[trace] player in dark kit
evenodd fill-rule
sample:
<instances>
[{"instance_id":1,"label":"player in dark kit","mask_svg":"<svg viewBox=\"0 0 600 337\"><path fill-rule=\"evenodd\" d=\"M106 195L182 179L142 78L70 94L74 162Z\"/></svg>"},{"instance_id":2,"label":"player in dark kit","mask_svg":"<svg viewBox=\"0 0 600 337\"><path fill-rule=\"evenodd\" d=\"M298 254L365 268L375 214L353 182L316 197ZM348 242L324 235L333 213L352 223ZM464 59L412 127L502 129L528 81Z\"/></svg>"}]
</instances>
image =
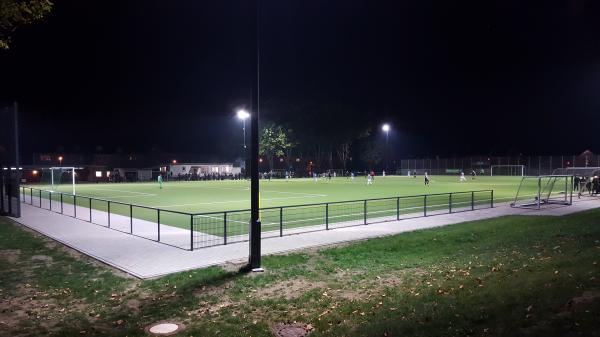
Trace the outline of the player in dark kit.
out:
<instances>
[{"instance_id":1,"label":"player in dark kit","mask_svg":"<svg viewBox=\"0 0 600 337\"><path fill-rule=\"evenodd\" d=\"M425 172L424 177L424 185L428 186L430 181L429 178L428 174L429 173Z\"/></svg>"}]
</instances>

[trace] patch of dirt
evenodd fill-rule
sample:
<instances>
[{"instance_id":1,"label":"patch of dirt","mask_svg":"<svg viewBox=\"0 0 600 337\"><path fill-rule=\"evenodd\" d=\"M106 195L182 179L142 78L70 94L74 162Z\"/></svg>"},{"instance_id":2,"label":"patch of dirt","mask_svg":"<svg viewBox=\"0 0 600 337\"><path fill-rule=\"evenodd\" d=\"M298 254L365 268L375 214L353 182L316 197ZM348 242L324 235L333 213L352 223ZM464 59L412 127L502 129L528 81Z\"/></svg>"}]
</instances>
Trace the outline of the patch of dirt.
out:
<instances>
[{"instance_id":1,"label":"patch of dirt","mask_svg":"<svg viewBox=\"0 0 600 337\"><path fill-rule=\"evenodd\" d=\"M133 314L137 315L140 311L141 302L139 300L135 299L131 299L126 302L126 306Z\"/></svg>"},{"instance_id":2,"label":"patch of dirt","mask_svg":"<svg viewBox=\"0 0 600 337\"><path fill-rule=\"evenodd\" d=\"M48 266L52 265L53 261L53 258L49 256L45 255L35 255L31 257L31 260L34 262L44 263L47 267Z\"/></svg>"},{"instance_id":3,"label":"patch of dirt","mask_svg":"<svg viewBox=\"0 0 600 337\"><path fill-rule=\"evenodd\" d=\"M0 250L0 259L4 260L12 264L16 263L21 254L21 250L17 249L11 250L13 249L7 249L5 250Z\"/></svg>"},{"instance_id":4,"label":"patch of dirt","mask_svg":"<svg viewBox=\"0 0 600 337\"><path fill-rule=\"evenodd\" d=\"M299 278L273 284L260 289L253 293L252 296L256 298L265 298L282 297L286 299L293 299L298 297L307 291L318 288L325 288L327 287L326 283L321 281L317 282L312 282L302 278Z\"/></svg>"},{"instance_id":5,"label":"patch of dirt","mask_svg":"<svg viewBox=\"0 0 600 337\"><path fill-rule=\"evenodd\" d=\"M203 286L193 291L193 295L197 297L210 296L220 296L224 295L226 291L232 287L234 282L232 280L218 286Z\"/></svg>"},{"instance_id":6,"label":"patch of dirt","mask_svg":"<svg viewBox=\"0 0 600 337\"><path fill-rule=\"evenodd\" d=\"M566 305L567 308L577 308L583 305L586 305L591 303L597 300L600 300L600 292L589 291L585 291L581 296L577 297L575 297L569 300Z\"/></svg>"},{"instance_id":7,"label":"patch of dirt","mask_svg":"<svg viewBox=\"0 0 600 337\"><path fill-rule=\"evenodd\" d=\"M274 336L279 337L304 337L309 335L313 328L309 325L295 323L293 324L279 324L272 329Z\"/></svg>"}]
</instances>

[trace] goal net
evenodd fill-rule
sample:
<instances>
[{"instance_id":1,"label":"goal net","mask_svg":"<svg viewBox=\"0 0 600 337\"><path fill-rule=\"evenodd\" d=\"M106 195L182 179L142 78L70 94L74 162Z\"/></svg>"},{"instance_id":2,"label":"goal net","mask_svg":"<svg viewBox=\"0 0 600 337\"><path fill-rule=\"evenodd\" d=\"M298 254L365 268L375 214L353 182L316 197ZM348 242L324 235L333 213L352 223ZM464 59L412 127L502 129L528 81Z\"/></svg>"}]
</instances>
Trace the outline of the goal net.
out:
<instances>
[{"instance_id":1,"label":"goal net","mask_svg":"<svg viewBox=\"0 0 600 337\"><path fill-rule=\"evenodd\" d=\"M40 183L40 188L48 190L55 192L62 192L71 193L75 196L75 182L76 178L75 167L52 167L50 168L45 168L41 170Z\"/></svg>"},{"instance_id":2,"label":"goal net","mask_svg":"<svg viewBox=\"0 0 600 337\"><path fill-rule=\"evenodd\" d=\"M535 208L540 209L542 206L551 204L568 205L572 205L573 185L573 176L569 175L550 175L546 176L527 176L522 178L514 200L511 204L511 207L516 207Z\"/></svg>"},{"instance_id":3,"label":"goal net","mask_svg":"<svg viewBox=\"0 0 600 337\"><path fill-rule=\"evenodd\" d=\"M553 173L562 174L566 174L573 175L574 179L573 188L578 195L579 199L583 196L596 196L600 195L600 167L569 167L563 168L555 169Z\"/></svg>"},{"instance_id":4,"label":"goal net","mask_svg":"<svg viewBox=\"0 0 600 337\"><path fill-rule=\"evenodd\" d=\"M493 176L524 176L524 171L525 165L492 165L490 168L490 175Z\"/></svg>"}]
</instances>

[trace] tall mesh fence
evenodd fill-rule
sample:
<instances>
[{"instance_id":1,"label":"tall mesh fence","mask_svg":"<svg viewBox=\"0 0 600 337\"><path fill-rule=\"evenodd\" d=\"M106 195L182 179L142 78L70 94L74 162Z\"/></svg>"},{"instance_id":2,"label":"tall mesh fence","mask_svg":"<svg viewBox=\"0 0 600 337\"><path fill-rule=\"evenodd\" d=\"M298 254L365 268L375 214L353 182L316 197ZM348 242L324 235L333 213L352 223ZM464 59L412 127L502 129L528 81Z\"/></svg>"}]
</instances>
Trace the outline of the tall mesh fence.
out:
<instances>
[{"instance_id":1,"label":"tall mesh fence","mask_svg":"<svg viewBox=\"0 0 600 337\"><path fill-rule=\"evenodd\" d=\"M476 156L466 157L442 158L402 159L400 163L400 169L395 173L399 175L406 175L410 172L411 174L415 172L420 175L427 172L431 175L454 175L458 174L462 171L466 173L474 171L479 175L491 175L490 170L492 166L524 165L524 175L531 176L549 175L553 174L554 170L569 167L596 167L600 166L600 155L588 155L565 155L543 156Z\"/></svg>"}]
</instances>

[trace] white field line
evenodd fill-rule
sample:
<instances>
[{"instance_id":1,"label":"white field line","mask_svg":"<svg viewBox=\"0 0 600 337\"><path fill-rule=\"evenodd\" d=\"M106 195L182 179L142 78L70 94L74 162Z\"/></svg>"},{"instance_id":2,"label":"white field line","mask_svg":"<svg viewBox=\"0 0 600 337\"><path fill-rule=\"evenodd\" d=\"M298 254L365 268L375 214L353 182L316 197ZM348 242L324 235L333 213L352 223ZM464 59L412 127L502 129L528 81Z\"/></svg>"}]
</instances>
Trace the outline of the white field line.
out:
<instances>
[{"instance_id":1,"label":"white field line","mask_svg":"<svg viewBox=\"0 0 600 337\"><path fill-rule=\"evenodd\" d=\"M215 189L226 190L243 191L248 191L251 189L248 187L241 188L223 187L207 186L203 186L197 185L199 186L177 186L180 188L192 188ZM300 192L274 191L276 190L261 190L261 192L267 192L271 193L284 194L301 195L313 197L327 197L327 195L323 194L316 194Z\"/></svg>"},{"instance_id":2,"label":"white field line","mask_svg":"<svg viewBox=\"0 0 600 337\"><path fill-rule=\"evenodd\" d=\"M153 194L149 193L132 191L126 190L122 190L106 188L92 188L88 190L105 191L119 192L128 193L141 195L150 196L157 196L157 194Z\"/></svg>"},{"instance_id":3,"label":"white field line","mask_svg":"<svg viewBox=\"0 0 600 337\"><path fill-rule=\"evenodd\" d=\"M212 202L204 202L196 203L182 204L166 205L162 205L154 206L152 207L161 208L168 208L188 206L205 205L221 204L228 203L248 202L251 200L247 199L241 199L239 200L218 201ZM314 196L304 196L292 197L270 198L261 198L261 201L270 200L278 200L297 199L301 199L308 198L317 197L316 195Z\"/></svg>"},{"instance_id":4,"label":"white field line","mask_svg":"<svg viewBox=\"0 0 600 337\"><path fill-rule=\"evenodd\" d=\"M365 213L359 212L361 213L354 213L338 215L330 215L329 219L356 217L360 216L362 217L355 220L361 220ZM309 218L294 220L289 220L284 222L284 225L287 224L306 222L324 219L324 215L323 217ZM391 213L395 215L397 210L395 207L391 209L387 209L367 212L368 214ZM209 215L196 215L195 218L202 218L215 219L220 221L218 222L223 222L223 218ZM237 220L232 220L228 219L227 222L230 223L238 223L244 225L248 225L249 223L245 221ZM272 222L268 223L262 223L261 225L265 227L279 225L279 222ZM423 206L415 206L413 207L400 208L403 210L423 209ZM449 204L445 203L443 204L427 205L428 208L433 207L447 206ZM464 202L453 202L453 205L458 204L471 204L471 201ZM483 200L477 200L480 201L489 201L489 199L485 199ZM407 215L405 213L401 215Z\"/></svg>"}]
</instances>

